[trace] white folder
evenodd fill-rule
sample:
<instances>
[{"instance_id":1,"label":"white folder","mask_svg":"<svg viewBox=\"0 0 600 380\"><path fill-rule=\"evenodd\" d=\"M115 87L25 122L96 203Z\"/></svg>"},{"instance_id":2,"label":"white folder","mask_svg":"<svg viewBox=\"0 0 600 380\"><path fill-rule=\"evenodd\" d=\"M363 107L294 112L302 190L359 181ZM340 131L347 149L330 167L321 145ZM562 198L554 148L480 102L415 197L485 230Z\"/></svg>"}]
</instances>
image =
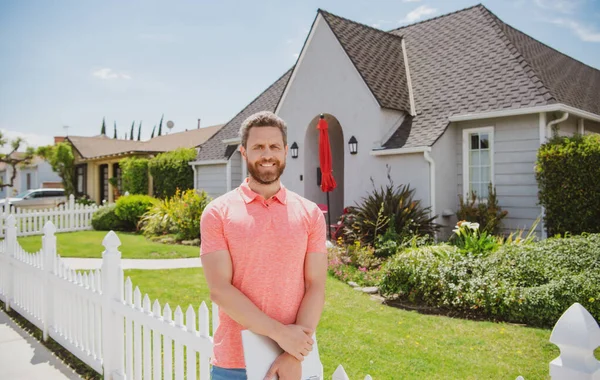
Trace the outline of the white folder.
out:
<instances>
[{"instance_id":1,"label":"white folder","mask_svg":"<svg viewBox=\"0 0 600 380\"><path fill-rule=\"evenodd\" d=\"M259 335L244 329L241 333L248 380L263 380L266 374L275 360L283 351L275 341L265 336ZM313 335L314 344L313 349L304 359L302 363L302 380L323 380L323 367L320 361L316 337L317 336Z\"/></svg>"}]
</instances>

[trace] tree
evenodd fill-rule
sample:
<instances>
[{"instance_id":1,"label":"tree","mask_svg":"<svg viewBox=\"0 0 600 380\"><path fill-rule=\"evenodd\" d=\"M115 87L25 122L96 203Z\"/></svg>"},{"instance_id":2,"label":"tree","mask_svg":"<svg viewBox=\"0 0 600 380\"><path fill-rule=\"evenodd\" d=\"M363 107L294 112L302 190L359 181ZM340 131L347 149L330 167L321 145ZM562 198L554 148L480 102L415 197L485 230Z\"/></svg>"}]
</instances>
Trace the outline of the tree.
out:
<instances>
[{"instance_id":1,"label":"tree","mask_svg":"<svg viewBox=\"0 0 600 380\"><path fill-rule=\"evenodd\" d=\"M156 125L155 125L152 131L151 135L151 139L154 138L156 127Z\"/></svg>"},{"instance_id":2,"label":"tree","mask_svg":"<svg viewBox=\"0 0 600 380\"><path fill-rule=\"evenodd\" d=\"M67 195L75 194L75 164L74 166L75 159L71 145L65 141L57 144L38 148L38 154L42 157L51 165L53 170L58 173L62 180L63 187Z\"/></svg>"},{"instance_id":3,"label":"tree","mask_svg":"<svg viewBox=\"0 0 600 380\"><path fill-rule=\"evenodd\" d=\"M101 130L101 135L106 135L106 129L105 122L105 118L103 118L103 120Z\"/></svg>"},{"instance_id":4,"label":"tree","mask_svg":"<svg viewBox=\"0 0 600 380\"><path fill-rule=\"evenodd\" d=\"M162 126L164 115L164 113L161 117L161 119L159 123L158 136L161 136L162 134Z\"/></svg>"},{"instance_id":5,"label":"tree","mask_svg":"<svg viewBox=\"0 0 600 380\"><path fill-rule=\"evenodd\" d=\"M138 128L138 132L137 141L140 141L141 139L141 132L142 122L141 120Z\"/></svg>"},{"instance_id":6,"label":"tree","mask_svg":"<svg viewBox=\"0 0 600 380\"><path fill-rule=\"evenodd\" d=\"M117 133L116 120L114 123L114 134L113 138L116 139L117 139Z\"/></svg>"},{"instance_id":7,"label":"tree","mask_svg":"<svg viewBox=\"0 0 600 380\"><path fill-rule=\"evenodd\" d=\"M135 122L133 121L131 126L130 133L130 140L131 140L135 139L133 138L134 132L134 124Z\"/></svg>"},{"instance_id":8,"label":"tree","mask_svg":"<svg viewBox=\"0 0 600 380\"><path fill-rule=\"evenodd\" d=\"M17 173L17 165L29 165L35 155L35 150L31 147L27 147L24 154L16 154L18 150L24 142L23 138L18 138L10 141L11 150L9 154L0 153L0 162L12 167L12 173L10 178L5 184L1 178L0 181L0 189L7 187L12 187ZM0 147L4 147L9 142L0 130Z\"/></svg>"}]
</instances>

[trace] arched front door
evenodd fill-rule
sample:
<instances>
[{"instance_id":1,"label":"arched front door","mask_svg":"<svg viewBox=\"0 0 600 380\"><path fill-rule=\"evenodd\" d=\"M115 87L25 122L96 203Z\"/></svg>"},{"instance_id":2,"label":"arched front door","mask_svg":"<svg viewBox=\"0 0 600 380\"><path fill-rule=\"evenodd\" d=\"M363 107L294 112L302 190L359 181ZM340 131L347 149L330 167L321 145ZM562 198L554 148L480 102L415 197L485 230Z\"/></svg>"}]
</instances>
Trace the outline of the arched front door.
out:
<instances>
[{"instance_id":1,"label":"arched front door","mask_svg":"<svg viewBox=\"0 0 600 380\"><path fill-rule=\"evenodd\" d=\"M335 224L342 213L344 206L344 141L342 128L338 120L333 115L325 114L325 119L328 123L329 135L332 158L333 175L337 185L336 189L329 193L329 209L331 220L331 224ZM319 153L319 130L316 128L319 120L319 114L311 120L306 130L305 141L306 153L304 156L304 171L305 175L304 186L304 196L308 199L318 204L327 205L327 194L321 191L319 181L320 174Z\"/></svg>"}]
</instances>

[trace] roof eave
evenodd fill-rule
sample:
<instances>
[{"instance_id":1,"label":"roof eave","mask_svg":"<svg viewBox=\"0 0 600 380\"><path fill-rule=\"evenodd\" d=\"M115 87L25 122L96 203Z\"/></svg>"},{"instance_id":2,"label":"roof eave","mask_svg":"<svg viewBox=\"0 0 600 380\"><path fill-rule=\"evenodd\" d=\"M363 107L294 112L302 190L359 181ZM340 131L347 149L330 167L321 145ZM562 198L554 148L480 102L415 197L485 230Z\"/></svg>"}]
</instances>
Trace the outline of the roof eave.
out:
<instances>
[{"instance_id":1,"label":"roof eave","mask_svg":"<svg viewBox=\"0 0 600 380\"><path fill-rule=\"evenodd\" d=\"M583 110L561 103L556 103L547 105L501 110L477 113L452 115L448 118L450 122L456 122L494 118L532 114L547 112L566 112L580 117L598 122L600 122L600 115Z\"/></svg>"}]
</instances>

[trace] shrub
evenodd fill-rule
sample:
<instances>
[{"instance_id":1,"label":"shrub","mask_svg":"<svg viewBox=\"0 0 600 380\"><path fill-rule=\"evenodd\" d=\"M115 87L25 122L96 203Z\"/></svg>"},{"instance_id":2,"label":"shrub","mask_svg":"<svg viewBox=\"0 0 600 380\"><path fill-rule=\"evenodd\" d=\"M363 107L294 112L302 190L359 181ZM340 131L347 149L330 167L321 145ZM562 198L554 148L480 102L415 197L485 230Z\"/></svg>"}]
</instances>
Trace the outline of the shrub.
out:
<instances>
[{"instance_id":1,"label":"shrub","mask_svg":"<svg viewBox=\"0 0 600 380\"><path fill-rule=\"evenodd\" d=\"M475 192L471 192L470 197L466 202L459 194L459 209L456 215L459 221L463 220L465 221L478 223L482 232L493 235L497 235L500 233L501 221L507 216L508 212L503 210L499 207L495 189L490 182L488 186L488 196L487 200L480 200Z\"/></svg>"},{"instance_id":2,"label":"shrub","mask_svg":"<svg viewBox=\"0 0 600 380\"><path fill-rule=\"evenodd\" d=\"M455 247L446 245L421 247L402 251L396 255L383 267L380 291L388 297L394 295L406 300L425 304L470 315L483 316L489 318L546 327L552 326L567 308L575 302L582 304L597 320L600 316L600 259L600 234L567 238L555 238L532 244L506 244L488 256L477 256L470 253L464 254Z\"/></svg>"},{"instance_id":3,"label":"shrub","mask_svg":"<svg viewBox=\"0 0 600 380\"><path fill-rule=\"evenodd\" d=\"M205 208L211 200L203 190L200 194L194 188L183 192L177 191L171 202L170 211L171 217L175 225L176 237L181 240L192 240L200 237L200 218Z\"/></svg>"},{"instance_id":4,"label":"shrub","mask_svg":"<svg viewBox=\"0 0 600 380\"><path fill-rule=\"evenodd\" d=\"M122 180L123 192L129 192L129 194L148 194L148 159L145 158L130 157L120 160L119 165L122 170Z\"/></svg>"},{"instance_id":5,"label":"shrub","mask_svg":"<svg viewBox=\"0 0 600 380\"><path fill-rule=\"evenodd\" d=\"M354 244L346 246L336 246L328 250L328 273L344 282L353 281L362 286L374 286L379 282L380 272L380 267L383 261L382 259L375 256L374 249L369 246L362 246L358 240Z\"/></svg>"},{"instance_id":6,"label":"shrub","mask_svg":"<svg viewBox=\"0 0 600 380\"><path fill-rule=\"evenodd\" d=\"M549 236L568 233L577 234L585 232L595 233L600 231L600 224L598 220L600 213L600 135L595 135L568 137L556 137L541 146L537 154L536 171L536 177L539 189L539 201L545 208L545 215L544 220Z\"/></svg>"},{"instance_id":7,"label":"shrub","mask_svg":"<svg viewBox=\"0 0 600 380\"><path fill-rule=\"evenodd\" d=\"M193 177L193 169L188 163L195 159L196 153L195 149L191 148L181 148L173 151L159 154L149 161L149 168L150 172L153 177L154 190L157 197L164 198L174 196L178 188L183 191L194 188Z\"/></svg>"},{"instance_id":8,"label":"shrub","mask_svg":"<svg viewBox=\"0 0 600 380\"><path fill-rule=\"evenodd\" d=\"M415 235L432 235L439 227L432 221L436 218L429 217L430 208L421 206L420 201L413 199L415 190L406 185L395 187L388 171L388 176L389 184L384 188L376 189L373 180L373 192L366 197L362 199L362 203L354 207L348 207L348 217L351 221L350 227L345 229L345 233L348 243L358 240L365 244L377 245L377 236L384 233L390 224L393 228L400 244Z\"/></svg>"},{"instance_id":9,"label":"shrub","mask_svg":"<svg viewBox=\"0 0 600 380\"><path fill-rule=\"evenodd\" d=\"M205 192L197 193L195 190L191 189L183 192L177 190L174 196L161 201L156 202L152 207L140 220L140 228L146 236L172 234L176 235L177 240L192 240L200 237L200 218L205 207L211 201Z\"/></svg>"},{"instance_id":10,"label":"shrub","mask_svg":"<svg viewBox=\"0 0 600 380\"><path fill-rule=\"evenodd\" d=\"M115 214L122 220L127 223L128 230L137 230L138 223L144 214L156 203L156 199L147 195L127 195L119 198L116 203Z\"/></svg>"},{"instance_id":11,"label":"shrub","mask_svg":"<svg viewBox=\"0 0 600 380\"><path fill-rule=\"evenodd\" d=\"M90 197L86 194L83 195L75 199L75 203L78 204L80 204L84 206L96 205L96 202L89 198Z\"/></svg>"},{"instance_id":12,"label":"shrub","mask_svg":"<svg viewBox=\"0 0 600 380\"><path fill-rule=\"evenodd\" d=\"M115 213L116 206L114 203L109 205L101 208L94 213L92 217L91 223L94 230L107 231L111 230L115 231L119 231L126 230L127 226Z\"/></svg>"}]
</instances>

